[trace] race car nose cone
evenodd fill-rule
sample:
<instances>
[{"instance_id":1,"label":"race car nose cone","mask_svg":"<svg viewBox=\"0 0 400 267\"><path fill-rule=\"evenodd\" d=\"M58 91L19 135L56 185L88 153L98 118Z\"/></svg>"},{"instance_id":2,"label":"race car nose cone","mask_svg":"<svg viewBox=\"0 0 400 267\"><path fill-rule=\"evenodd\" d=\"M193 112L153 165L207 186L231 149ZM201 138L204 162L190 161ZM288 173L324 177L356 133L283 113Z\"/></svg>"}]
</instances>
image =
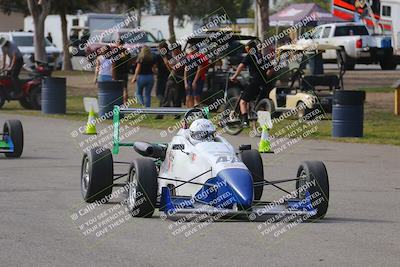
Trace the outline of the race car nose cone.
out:
<instances>
[{"instance_id":1,"label":"race car nose cone","mask_svg":"<svg viewBox=\"0 0 400 267\"><path fill-rule=\"evenodd\" d=\"M229 169L226 169L219 172L217 176L223 181L225 181L231 190L234 199L237 204L238 208L243 209L247 209L252 206L253 194L253 183L251 175L248 170L239 168L233 168Z\"/></svg>"}]
</instances>

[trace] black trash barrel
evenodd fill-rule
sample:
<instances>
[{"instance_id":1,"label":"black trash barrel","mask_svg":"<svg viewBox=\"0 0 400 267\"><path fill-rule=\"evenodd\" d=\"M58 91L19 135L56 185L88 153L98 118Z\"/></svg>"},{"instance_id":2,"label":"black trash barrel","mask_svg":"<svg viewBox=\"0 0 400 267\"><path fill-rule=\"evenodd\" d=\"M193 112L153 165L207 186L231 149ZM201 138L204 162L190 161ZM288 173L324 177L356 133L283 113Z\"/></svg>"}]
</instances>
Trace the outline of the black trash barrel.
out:
<instances>
[{"instance_id":1,"label":"black trash barrel","mask_svg":"<svg viewBox=\"0 0 400 267\"><path fill-rule=\"evenodd\" d=\"M333 95L332 118L332 137L363 137L363 123L365 92L363 91L335 90Z\"/></svg>"},{"instance_id":2,"label":"black trash barrel","mask_svg":"<svg viewBox=\"0 0 400 267\"><path fill-rule=\"evenodd\" d=\"M66 114L66 78L54 77L47 77L42 81L41 100L42 109L42 113L47 114Z\"/></svg>"},{"instance_id":3,"label":"black trash barrel","mask_svg":"<svg viewBox=\"0 0 400 267\"><path fill-rule=\"evenodd\" d=\"M112 119L112 112L114 105L123 105L123 81L105 81L103 82L98 82L98 92L99 114L100 117L104 116L109 119Z\"/></svg>"}]
</instances>

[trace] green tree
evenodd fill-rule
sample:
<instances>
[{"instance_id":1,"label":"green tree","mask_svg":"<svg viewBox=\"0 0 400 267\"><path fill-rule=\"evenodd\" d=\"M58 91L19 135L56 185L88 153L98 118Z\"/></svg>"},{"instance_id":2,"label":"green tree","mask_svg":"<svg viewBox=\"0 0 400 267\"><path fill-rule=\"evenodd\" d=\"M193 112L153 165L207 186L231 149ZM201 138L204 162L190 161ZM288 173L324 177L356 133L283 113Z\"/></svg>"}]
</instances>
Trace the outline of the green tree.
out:
<instances>
[{"instance_id":1,"label":"green tree","mask_svg":"<svg viewBox=\"0 0 400 267\"><path fill-rule=\"evenodd\" d=\"M71 56L69 50L70 42L69 42L67 26L67 19L66 15L76 13L77 10L86 10L90 8L90 6L95 4L95 0L59 0L57 1L53 1L51 6L52 10L60 16L61 23L61 27L63 46L63 70L72 70Z\"/></svg>"},{"instance_id":2,"label":"green tree","mask_svg":"<svg viewBox=\"0 0 400 267\"><path fill-rule=\"evenodd\" d=\"M27 0L28 7L33 20L34 28L34 37L35 59L37 60L47 62L47 59L45 47L45 37L44 26L45 20L50 11L51 7L51 0Z\"/></svg>"},{"instance_id":3,"label":"green tree","mask_svg":"<svg viewBox=\"0 0 400 267\"><path fill-rule=\"evenodd\" d=\"M238 17L247 17L248 10L251 6L251 0L204 0L200 1L184 0L161 0L156 2L160 5L168 6L167 12L169 16L168 21L170 37L170 41L175 41L174 20L176 18L182 21L185 15L195 20L199 19L205 22L214 16L225 14L227 14L228 18L231 22L235 22ZM156 6L156 10L162 10L162 8L157 8Z\"/></svg>"},{"instance_id":4,"label":"green tree","mask_svg":"<svg viewBox=\"0 0 400 267\"><path fill-rule=\"evenodd\" d=\"M328 11L330 11L331 5L331 1L327 0L292 0L289 2L296 3L313 3L317 4L323 8L324 9Z\"/></svg>"}]
</instances>

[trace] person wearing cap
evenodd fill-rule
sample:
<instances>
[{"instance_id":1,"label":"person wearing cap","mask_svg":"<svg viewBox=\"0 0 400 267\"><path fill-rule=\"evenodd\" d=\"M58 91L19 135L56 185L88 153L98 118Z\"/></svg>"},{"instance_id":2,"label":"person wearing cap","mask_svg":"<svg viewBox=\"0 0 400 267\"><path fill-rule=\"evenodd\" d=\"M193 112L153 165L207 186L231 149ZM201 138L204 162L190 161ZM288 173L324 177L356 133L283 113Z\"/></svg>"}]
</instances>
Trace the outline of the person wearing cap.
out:
<instances>
[{"instance_id":1,"label":"person wearing cap","mask_svg":"<svg viewBox=\"0 0 400 267\"><path fill-rule=\"evenodd\" d=\"M14 90L10 93L11 97L17 97L22 93L20 86L18 77L20 73L22 67L24 63L22 54L18 48L13 42L9 41L3 37L0 37L0 45L2 52L3 56L3 60L2 69L10 72L11 79ZM9 59L9 64L6 69L7 56Z\"/></svg>"},{"instance_id":2,"label":"person wearing cap","mask_svg":"<svg viewBox=\"0 0 400 267\"><path fill-rule=\"evenodd\" d=\"M267 86L268 76L272 75L272 69L265 70L263 66L266 66L265 61L261 54L257 49L257 41L253 40L246 43L245 49L247 54L239 65L234 75L230 79L232 82L235 81L240 74L243 69L247 67L249 71L249 81L248 85L244 88L242 96L240 102L240 109L242 120L243 126L248 126L248 116L249 102L257 99L257 98L260 93L261 88ZM265 90L263 90L266 94Z\"/></svg>"}]
</instances>

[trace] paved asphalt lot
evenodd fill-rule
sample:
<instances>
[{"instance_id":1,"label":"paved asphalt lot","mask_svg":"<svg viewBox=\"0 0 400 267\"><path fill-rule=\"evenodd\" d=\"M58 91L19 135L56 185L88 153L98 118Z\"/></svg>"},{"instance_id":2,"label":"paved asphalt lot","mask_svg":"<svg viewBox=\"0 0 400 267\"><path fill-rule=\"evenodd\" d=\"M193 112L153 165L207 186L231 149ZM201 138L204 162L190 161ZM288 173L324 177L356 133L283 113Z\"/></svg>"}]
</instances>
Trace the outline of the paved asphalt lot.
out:
<instances>
[{"instance_id":1,"label":"paved asphalt lot","mask_svg":"<svg viewBox=\"0 0 400 267\"><path fill-rule=\"evenodd\" d=\"M309 141L302 142L281 154L264 156L266 178L273 179L293 177L301 160L322 159L326 164L330 178L331 194L330 205L326 219L317 223L306 223L299 225L276 237L272 233L263 236L258 228L261 222L217 222L204 227L187 238L182 233L174 236L170 229L175 222L169 220L163 221L156 215L149 219L129 219L101 238L84 237L71 218L72 214L85 206L81 199L79 177L80 173L81 151L70 134L80 123L46 118L15 116L0 114L0 121L17 118L22 120L25 132L25 147L22 159L12 160L0 156L0 266L208 266L298 266L313 265L398 266L400 258L400 172L399 167L400 147ZM137 134L137 139L153 141L160 139L158 130L141 129ZM233 143L256 143L257 139L250 139L242 136L231 138ZM128 159L137 156L130 150L126 148L119 158ZM97 214L119 205L108 204L97 208ZM280 197L274 191L264 190L264 196Z\"/></svg>"}]
</instances>

